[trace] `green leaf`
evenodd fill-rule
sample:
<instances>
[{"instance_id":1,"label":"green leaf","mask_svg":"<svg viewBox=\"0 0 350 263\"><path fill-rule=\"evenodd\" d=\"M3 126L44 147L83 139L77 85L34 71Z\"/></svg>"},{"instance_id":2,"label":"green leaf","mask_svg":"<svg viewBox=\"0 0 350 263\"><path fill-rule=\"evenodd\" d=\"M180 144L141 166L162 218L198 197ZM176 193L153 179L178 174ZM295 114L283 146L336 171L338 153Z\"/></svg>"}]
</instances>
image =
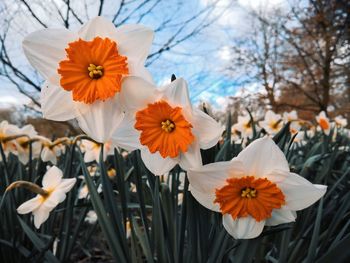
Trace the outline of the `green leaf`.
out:
<instances>
[{"instance_id":1,"label":"green leaf","mask_svg":"<svg viewBox=\"0 0 350 263\"><path fill-rule=\"evenodd\" d=\"M322 200L320 200L317 212L317 216L316 219L312 236L310 245L308 251L308 255L306 261L307 262L314 262L314 260L316 256L316 252L317 246L319 242L320 228L322 216L323 202L323 198L320 199Z\"/></svg>"},{"instance_id":2,"label":"green leaf","mask_svg":"<svg viewBox=\"0 0 350 263\"><path fill-rule=\"evenodd\" d=\"M347 262L350 257L350 248L349 250L350 244L350 232L346 237L339 242L337 246L330 250L325 253L320 259L316 261L316 263L320 263L339 262Z\"/></svg>"},{"instance_id":3,"label":"green leaf","mask_svg":"<svg viewBox=\"0 0 350 263\"><path fill-rule=\"evenodd\" d=\"M118 238L115 230L111 223L110 217L108 215L104 207L100 197L98 193L91 177L84 162L83 157L79 150L80 163L81 162L83 174L90 194L90 198L94 209L98 217L98 221L99 223L113 255L115 259L119 262L127 262L126 257L123 252L121 245L118 240Z\"/></svg>"},{"instance_id":4,"label":"green leaf","mask_svg":"<svg viewBox=\"0 0 350 263\"><path fill-rule=\"evenodd\" d=\"M60 261L53 255L51 251L48 251L48 249L47 244L40 239L36 234L35 232L31 230L31 228L19 217L21 216L17 216L18 219L21 226L23 230L36 248L39 250L37 251L44 252L45 250L44 256L47 261L51 263L59 263Z\"/></svg>"}]
</instances>

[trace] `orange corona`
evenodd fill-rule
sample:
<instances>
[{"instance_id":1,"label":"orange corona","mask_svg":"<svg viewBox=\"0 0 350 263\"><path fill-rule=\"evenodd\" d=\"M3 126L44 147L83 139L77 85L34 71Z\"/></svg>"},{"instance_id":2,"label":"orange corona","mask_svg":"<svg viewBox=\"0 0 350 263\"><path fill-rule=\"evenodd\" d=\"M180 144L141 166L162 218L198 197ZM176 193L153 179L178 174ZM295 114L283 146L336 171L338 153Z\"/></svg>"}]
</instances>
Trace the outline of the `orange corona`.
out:
<instances>
[{"instance_id":1,"label":"orange corona","mask_svg":"<svg viewBox=\"0 0 350 263\"><path fill-rule=\"evenodd\" d=\"M151 153L154 153L158 151L163 158L169 157L174 158L178 156L182 152L187 152L189 146L193 142L195 138L191 131L192 126L183 116L181 107L172 107L165 101L160 101L152 104L148 104L147 108L141 110L136 113L136 118L135 129L141 131L140 140L141 144L147 146Z\"/></svg>"},{"instance_id":2,"label":"orange corona","mask_svg":"<svg viewBox=\"0 0 350 263\"><path fill-rule=\"evenodd\" d=\"M326 120L322 118L319 119L319 124L322 129L325 130L329 129L329 122Z\"/></svg>"},{"instance_id":3,"label":"orange corona","mask_svg":"<svg viewBox=\"0 0 350 263\"><path fill-rule=\"evenodd\" d=\"M72 91L73 100L90 104L98 100L105 100L112 97L121 90L121 85L122 77L130 72L128 70L127 57L119 55L116 43L108 38L95 37L92 41L87 41L80 39L74 42L69 43L66 49L67 56L67 60L63 60L59 64L58 72L61 76L60 81L62 88L68 91Z\"/></svg>"},{"instance_id":4,"label":"orange corona","mask_svg":"<svg viewBox=\"0 0 350 263\"><path fill-rule=\"evenodd\" d=\"M235 219L242 217L252 216L255 220L259 222L268 218L271 217L272 210L281 208L285 203L285 196L275 183L273 183L266 178L256 178L253 176L246 176L241 178L230 178L226 180L227 184L221 188L216 190L216 198L213 203L219 203L222 214L230 214L234 220Z\"/></svg>"}]
</instances>

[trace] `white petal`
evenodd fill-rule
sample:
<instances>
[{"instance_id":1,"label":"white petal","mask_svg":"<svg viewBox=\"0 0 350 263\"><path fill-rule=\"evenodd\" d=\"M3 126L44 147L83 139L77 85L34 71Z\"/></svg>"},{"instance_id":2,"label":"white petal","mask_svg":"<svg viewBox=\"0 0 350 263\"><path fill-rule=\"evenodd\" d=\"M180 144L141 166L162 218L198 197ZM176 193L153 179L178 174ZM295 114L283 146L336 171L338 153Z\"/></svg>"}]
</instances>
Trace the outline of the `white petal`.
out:
<instances>
[{"instance_id":1,"label":"white petal","mask_svg":"<svg viewBox=\"0 0 350 263\"><path fill-rule=\"evenodd\" d=\"M297 211L308 207L320 199L325 193L328 187L324 185L319 185L310 183L309 181L302 177L294 173L290 173L290 176L286 177L284 181L278 184L278 186L282 191L285 196L286 205L286 209L293 210Z\"/></svg>"},{"instance_id":2,"label":"white petal","mask_svg":"<svg viewBox=\"0 0 350 263\"><path fill-rule=\"evenodd\" d=\"M42 182L43 188L48 189L53 189L61 182L63 175L62 171L57 167L56 166L52 166L46 173L43 178Z\"/></svg>"},{"instance_id":3,"label":"white petal","mask_svg":"<svg viewBox=\"0 0 350 263\"><path fill-rule=\"evenodd\" d=\"M67 179L62 179L62 180L58 187L56 188L59 190L64 192L65 193L69 192L72 189L76 182L76 178L71 178Z\"/></svg>"},{"instance_id":4,"label":"white petal","mask_svg":"<svg viewBox=\"0 0 350 263\"><path fill-rule=\"evenodd\" d=\"M83 26L78 32L79 37L87 41L89 41L93 39L98 36L103 38L106 37L110 38L115 40L116 36L116 29L114 24L110 21L103 17L99 16L98 16L86 22Z\"/></svg>"},{"instance_id":5,"label":"white petal","mask_svg":"<svg viewBox=\"0 0 350 263\"><path fill-rule=\"evenodd\" d=\"M46 147L44 147L41 153L41 158L43 162L47 162L49 161L53 164L55 165L57 163L57 159L54 153L53 152L53 151Z\"/></svg>"},{"instance_id":6,"label":"white petal","mask_svg":"<svg viewBox=\"0 0 350 263\"><path fill-rule=\"evenodd\" d=\"M147 149L149 148L145 148L141 149L141 157L145 165L153 174L158 175L162 175L170 171L178 162L178 160L174 158L169 158L171 157L164 158L157 152L153 154Z\"/></svg>"},{"instance_id":7,"label":"white petal","mask_svg":"<svg viewBox=\"0 0 350 263\"><path fill-rule=\"evenodd\" d=\"M51 193L49 197L44 201L43 206L44 206L51 211L52 210L60 203L64 201L66 197L65 193L63 191L59 190L56 190L52 193Z\"/></svg>"},{"instance_id":8,"label":"white petal","mask_svg":"<svg viewBox=\"0 0 350 263\"><path fill-rule=\"evenodd\" d=\"M66 54L65 49L68 45L69 42L77 41L78 36L74 33L66 29L44 29L32 33L25 37L23 41L23 49L26 56L29 61L33 67L37 69L45 79L49 78L53 75L57 73L58 63L66 58Z\"/></svg>"},{"instance_id":9,"label":"white petal","mask_svg":"<svg viewBox=\"0 0 350 263\"><path fill-rule=\"evenodd\" d=\"M71 92L66 91L62 88L56 84L54 84L57 80L53 81L46 81L43 86L41 92L41 100L40 98L41 105L41 109L44 118L57 121L66 121L75 118L77 114L74 101L72 100L72 96ZM54 78L58 78L57 74Z\"/></svg>"},{"instance_id":10,"label":"white petal","mask_svg":"<svg viewBox=\"0 0 350 263\"><path fill-rule=\"evenodd\" d=\"M191 168L201 167L202 165L202 160L201 155L200 148L197 142L196 141L190 145L187 152L183 153L182 152L180 156L180 160L179 164L183 170L187 170Z\"/></svg>"},{"instance_id":11,"label":"white petal","mask_svg":"<svg viewBox=\"0 0 350 263\"><path fill-rule=\"evenodd\" d=\"M274 170L285 171L289 171L289 166L287 161L283 153L270 137L265 137L264 138L258 139L254 141L250 144L238 155L236 159L244 163L247 175L250 175L258 177L264 177L272 171Z\"/></svg>"},{"instance_id":12,"label":"white petal","mask_svg":"<svg viewBox=\"0 0 350 263\"><path fill-rule=\"evenodd\" d=\"M41 204L41 198L38 194L37 196L25 202L17 208L17 212L20 214L26 214L31 212L38 208Z\"/></svg>"},{"instance_id":13,"label":"white petal","mask_svg":"<svg viewBox=\"0 0 350 263\"><path fill-rule=\"evenodd\" d=\"M96 161L97 162L99 163L101 151L101 147L100 147L96 149L95 149L92 151L94 155L94 157ZM106 157L105 153L103 156L103 160L105 161Z\"/></svg>"},{"instance_id":14,"label":"white petal","mask_svg":"<svg viewBox=\"0 0 350 263\"><path fill-rule=\"evenodd\" d=\"M253 218L251 216L239 218L235 220L233 220L231 215L227 214L226 213L223 217L223 224L224 228L228 231L228 233L236 239L249 239L257 237L261 234L265 224L265 220L258 222Z\"/></svg>"},{"instance_id":15,"label":"white petal","mask_svg":"<svg viewBox=\"0 0 350 263\"><path fill-rule=\"evenodd\" d=\"M95 159L95 154L93 150L86 150L86 151L84 155L84 162L88 163L94 161L99 161Z\"/></svg>"},{"instance_id":16,"label":"white petal","mask_svg":"<svg viewBox=\"0 0 350 263\"><path fill-rule=\"evenodd\" d=\"M148 103L153 103L157 98L157 94L156 96L157 91L154 85L148 82L141 78L137 77L124 77L122 84L122 88L120 94L120 102L123 108L130 112L135 112L147 106Z\"/></svg>"},{"instance_id":17,"label":"white petal","mask_svg":"<svg viewBox=\"0 0 350 263\"><path fill-rule=\"evenodd\" d=\"M49 209L44 206L41 206L40 208L34 211L33 212L34 220L34 224L37 229L41 226L41 224L45 222L48 219L50 212L53 209Z\"/></svg>"},{"instance_id":18,"label":"white petal","mask_svg":"<svg viewBox=\"0 0 350 263\"><path fill-rule=\"evenodd\" d=\"M160 88L161 92L165 95L162 95L174 106L179 106L186 109L187 110L191 110L192 108L189 96L189 93L187 83L183 78L180 78L173 81L169 84L165 86Z\"/></svg>"},{"instance_id":19,"label":"white petal","mask_svg":"<svg viewBox=\"0 0 350 263\"><path fill-rule=\"evenodd\" d=\"M215 193L215 189L221 187L226 184L226 179L231 177L235 177L239 178L240 177L245 176L243 164L238 161L232 160L233 161L219 162L213 163L202 166L197 168L193 168L189 169L187 174L191 187L196 189L198 191L204 193Z\"/></svg>"},{"instance_id":20,"label":"white petal","mask_svg":"<svg viewBox=\"0 0 350 263\"><path fill-rule=\"evenodd\" d=\"M265 177L272 182L278 184L281 182L283 182L286 178L290 176L290 172L277 170L274 170L264 176Z\"/></svg>"},{"instance_id":21,"label":"white petal","mask_svg":"<svg viewBox=\"0 0 350 263\"><path fill-rule=\"evenodd\" d=\"M295 221L296 217L293 213L292 211L288 210L278 209L274 209L272 212L272 216L266 220L266 226L275 226L281 224L293 222Z\"/></svg>"},{"instance_id":22,"label":"white petal","mask_svg":"<svg viewBox=\"0 0 350 263\"><path fill-rule=\"evenodd\" d=\"M120 108L120 102L119 104L118 94L113 98L109 99L105 101L97 101L92 104L79 104L78 109L79 113L77 117L78 122L80 127L87 135L93 139L98 142L103 143L109 140L123 118L123 113Z\"/></svg>"},{"instance_id":23,"label":"white petal","mask_svg":"<svg viewBox=\"0 0 350 263\"><path fill-rule=\"evenodd\" d=\"M140 62L135 62L134 60L130 59L128 59L127 64L128 62L129 75L139 77L145 80L150 83L154 83L153 77L146 67L145 67L143 63L141 65Z\"/></svg>"},{"instance_id":24,"label":"white petal","mask_svg":"<svg viewBox=\"0 0 350 263\"><path fill-rule=\"evenodd\" d=\"M192 188L190 184L190 188L189 189L194 198L202 205L208 209L216 212L220 212L220 207L218 203L214 203L214 201L216 197L214 192L203 192L196 190L193 186Z\"/></svg>"},{"instance_id":25,"label":"white petal","mask_svg":"<svg viewBox=\"0 0 350 263\"><path fill-rule=\"evenodd\" d=\"M120 53L135 61L138 61L138 63L143 65L150 51L154 36L153 30L149 28L142 25L137 24L131 25L124 25L117 27L115 37L116 35L116 40Z\"/></svg>"},{"instance_id":26,"label":"white petal","mask_svg":"<svg viewBox=\"0 0 350 263\"><path fill-rule=\"evenodd\" d=\"M118 146L126 150L130 151L141 148L140 139L140 132L138 131L134 128L135 120L132 114L126 114L120 125L118 127L112 136L112 138L113 144Z\"/></svg>"},{"instance_id":27,"label":"white petal","mask_svg":"<svg viewBox=\"0 0 350 263\"><path fill-rule=\"evenodd\" d=\"M196 136L196 137L199 141L200 148L203 149L207 149L212 147L217 144L221 136L223 131L223 127L211 117L207 114L200 110L196 109L194 109L192 118L193 132Z\"/></svg>"}]
</instances>

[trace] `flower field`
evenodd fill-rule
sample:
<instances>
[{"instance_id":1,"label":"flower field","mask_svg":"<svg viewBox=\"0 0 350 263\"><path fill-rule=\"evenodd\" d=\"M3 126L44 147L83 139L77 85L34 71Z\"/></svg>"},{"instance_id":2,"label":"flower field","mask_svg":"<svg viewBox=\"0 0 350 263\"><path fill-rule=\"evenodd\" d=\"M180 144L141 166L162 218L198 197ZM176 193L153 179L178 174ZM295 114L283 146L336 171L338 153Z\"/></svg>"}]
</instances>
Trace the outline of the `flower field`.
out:
<instances>
[{"instance_id":1,"label":"flower field","mask_svg":"<svg viewBox=\"0 0 350 263\"><path fill-rule=\"evenodd\" d=\"M249 228L237 231L248 231L239 238L234 238L223 226L221 213L211 211L200 204L189 190L188 176L179 166L160 176L155 176L143 164L139 151L128 152L120 149L111 150L108 145L100 145L85 136L78 136L74 138L60 138L53 142L39 136L29 127L18 128L3 122L1 126L2 141L1 148L1 233L1 262L66 262L70 260L75 262L89 258L104 262L139 262L263 262L329 262L336 256L340 262L348 257L346 248L349 243L349 161L349 138L347 129L334 125L328 135L319 129L300 130L305 136L297 141L290 131L291 123L287 123L272 137L286 157L291 171L316 184L327 185L327 191L319 202L301 211L293 212L295 218L275 218L278 225L265 227L255 239L241 239L245 234L249 238ZM260 128L255 120L251 120L252 136L239 138L237 133L223 132L224 136L214 147L200 152L204 164L221 162L217 169L198 179L201 185L211 184L208 176L217 177L223 166L222 161L227 161L238 155L247 143L252 143L264 135L264 130ZM35 213L30 214L35 205L20 210L21 205L40 193L36 188L54 185L55 172L61 173L54 165L61 169L64 179L60 179L67 190L59 204L53 202ZM279 166L273 148L261 145L255 149L256 157L249 165L254 166L263 161L266 166ZM296 202L302 204L312 197L307 186L295 185ZM24 181L34 184L29 186L5 188L14 183ZM228 119L226 131L238 126Z\"/></svg>"},{"instance_id":2,"label":"flower field","mask_svg":"<svg viewBox=\"0 0 350 263\"><path fill-rule=\"evenodd\" d=\"M350 135L346 115L329 114L329 100L324 100L312 118L305 119L295 110L273 112L273 106L254 111L246 107L238 113L228 108L223 118L212 113L208 104L202 103L199 108L193 104L187 80L171 75L171 81L161 85L156 84L146 65L156 30L139 24L116 24L100 15L82 24L79 30L45 28L31 33L23 38L23 51L28 61L44 80L41 87L40 108L43 118L53 121L70 122L79 127L79 132L69 133L65 137L43 136L30 124L18 126L5 120L0 121L0 262L207 262L291 262L347 262L350 257L350 175ZM305 91L310 100L316 100Z\"/></svg>"}]
</instances>

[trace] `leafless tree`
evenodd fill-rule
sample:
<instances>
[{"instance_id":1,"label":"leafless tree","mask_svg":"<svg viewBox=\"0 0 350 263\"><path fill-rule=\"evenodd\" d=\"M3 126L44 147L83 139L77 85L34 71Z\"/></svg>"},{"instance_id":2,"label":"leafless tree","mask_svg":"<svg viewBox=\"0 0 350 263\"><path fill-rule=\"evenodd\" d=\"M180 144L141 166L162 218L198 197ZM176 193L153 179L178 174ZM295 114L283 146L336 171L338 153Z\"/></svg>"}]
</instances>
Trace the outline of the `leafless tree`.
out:
<instances>
[{"instance_id":1,"label":"leafless tree","mask_svg":"<svg viewBox=\"0 0 350 263\"><path fill-rule=\"evenodd\" d=\"M267 15L252 10L250 14L255 22L252 28L252 34L247 35L245 40L240 42L235 41L233 51L240 60L232 61L231 71L245 63L250 63L249 71L243 71L253 75L255 81L265 89L263 97L271 106L276 111L295 108L309 115L323 110L327 112L330 106L335 109L336 114L349 114L350 110L348 105L350 100L349 93L349 69L350 57L349 42L350 2L345 0L311 0L309 1L296 1L290 2L290 9L288 14L275 10Z\"/></svg>"}]
</instances>

